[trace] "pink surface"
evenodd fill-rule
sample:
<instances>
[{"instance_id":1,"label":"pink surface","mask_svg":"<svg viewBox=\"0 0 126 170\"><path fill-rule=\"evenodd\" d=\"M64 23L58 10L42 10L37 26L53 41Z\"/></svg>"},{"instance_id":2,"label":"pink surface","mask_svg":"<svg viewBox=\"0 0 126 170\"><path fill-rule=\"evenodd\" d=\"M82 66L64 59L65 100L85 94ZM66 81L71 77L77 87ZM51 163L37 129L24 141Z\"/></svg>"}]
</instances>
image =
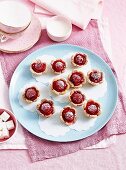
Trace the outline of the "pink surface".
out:
<instances>
[{"instance_id":1,"label":"pink surface","mask_svg":"<svg viewBox=\"0 0 126 170\"><path fill-rule=\"evenodd\" d=\"M125 32L126 28L126 24L125 20L126 16L126 11L125 9L126 5L126 1L124 0L121 1L117 0L110 0L112 1L106 0L106 2L104 2L104 16L108 17L109 21L110 29L111 38L112 42L113 60L113 63L116 69L117 73L119 76L120 80L124 79L124 67L126 64L126 36ZM122 85L124 86L124 82ZM123 67L122 65L123 63Z\"/></svg>"},{"instance_id":2,"label":"pink surface","mask_svg":"<svg viewBox=\"0 0 126 170\"><path fill-rule=\"evenodd\" d=\"M107 149L91 150L86 150L78 151L78 152L54 159L52 159L35 163L31 163L31 161L28 157L28 155L26 151L0 151L0 169L8 170L14 169L12 170L18 169L18 170L22 169L39 170L41 169L46 170L52 170L52 168L55 170L61 169L62 170L66 169L73 170L82 170L83 168L87 170L97 169L98 170L106 170L110 169L117 170L125 170L126 164L126 135L121 135L123 136L118 136L118 139L117 144ZM109 17L111 33L112 37L113 61L120 79L124 79L123 78L124 67L120 67L120 63L124 63L126 66L126 62L125 58L126 54L125 48L126 50L126 43L125 36L126 24L125 20L126 16L125 5L126 7L126 2L125 0L119 1L121 0L106 0L105 3L105 14Z\"/></svg>"},{"instance_id":3,"label":"pink surface","mask_svg":"<svg viewBox=\"0 0 126 170\"><path fill-rule=\"evenodd\" d=\"M40 139L37 137L24 130L27 144L32 161L37 161L51 158L64 155L78 151L83 149L86 147L93 145L106 138L114 134L117 134L126 133L126 111L125 104L126 100L122 94L121 88L119 85L119 96L118 103L116 107L116 109L112 118L107 125L98 132L91 136L82 140L76 142L62 143L51 142L44 140ZM73 27L73 31L70 38L66 41L63 43L68 43L82 46L91 50L97 54L105 60L109 65L113 71L115 75L116 75L115 71L108 57L103 48L100 38L98 29L97 24L95 20L92 20L89 24L85 31L83 31L78 28ZM0 57L6 80L9 82L10 79L13 72L16 67L20 62L23 59L29 54L36 49L40 48L44 46L52 44L52 42L47 36L46 32L43 31L42 35L40 39L36 45L31 49L26 52L22 53L9 55L1 53Z\"/></svg>"},{"instance_id":4,"label":"pink surface","mask_svg":"<svg viewBox=\"0 0 126 170\"><path fill-rule=\"evenodd\" d=\"M0 158L1 156L0 163L0 169L3 170L53 170L102 170L125 170L126 164L126 148L126 135L122 135L124 136L119 136L116 145L114 145L106 149L90 150L84 150L76 152L76 153L56 158L38 162L32 164L30 159L29 159L27 151L19 150L21 151L15 150L17 151L0 151Z\"/></svg>"}]
</instances>

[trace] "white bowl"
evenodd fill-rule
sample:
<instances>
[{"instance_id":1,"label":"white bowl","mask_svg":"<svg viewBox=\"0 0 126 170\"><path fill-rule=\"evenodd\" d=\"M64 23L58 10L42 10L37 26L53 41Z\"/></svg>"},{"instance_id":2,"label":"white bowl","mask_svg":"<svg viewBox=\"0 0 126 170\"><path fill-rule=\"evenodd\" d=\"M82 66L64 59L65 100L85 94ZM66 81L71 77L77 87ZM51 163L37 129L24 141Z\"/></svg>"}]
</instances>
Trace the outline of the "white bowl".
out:
<instances>
[{"instance_id":1,"label":"white bowl","mask_svg":"<svg viewBox=\"0 0 126 170\"><path fill-rule=\"evenodd\" d=\"M70 20L62 16L55 16L51 18L50 18L47 23L46 27L48 36L54 41L58 42L65 41L67 39L68 39L71 34L72 30L72 25Z\"/></svg>"},{"instance_id":2,"label":"white bowl","mask_svg":"<svg viewBox=\"0 0 126 170\"><path fill-rule=\"evenodd\" d=\"M20 2L7 0L5 1L1 1L0 4L0 30L1 30L7 33L16 33L22 31L30 24L31 20L31 12L27 6Z\"/></svg>"}]
</instances>

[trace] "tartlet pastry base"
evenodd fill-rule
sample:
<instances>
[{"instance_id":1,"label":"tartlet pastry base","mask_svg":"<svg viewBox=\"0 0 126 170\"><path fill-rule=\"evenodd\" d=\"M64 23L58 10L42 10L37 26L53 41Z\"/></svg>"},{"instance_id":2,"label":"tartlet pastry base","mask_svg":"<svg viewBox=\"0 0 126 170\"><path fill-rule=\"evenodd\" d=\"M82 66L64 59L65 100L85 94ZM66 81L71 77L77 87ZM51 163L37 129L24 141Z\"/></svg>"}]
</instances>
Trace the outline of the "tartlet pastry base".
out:
<instances>
[{"instance_id":1,"label":"tartlet pastry base","mask_svg":"<svg viewBox=\"0 0 126 170\"><path fill-rule=\"evenodd\" d=\"M102 77L103 75L102 81L98 82L99 83L92 82L89 78L90 73L93 71L96 71L94 69L90 71L88 71L87 76L87 82L92 85L95 86L100 84L104 82L104 73L102 71ZM101 71L97 69L97 71L101 72Z\"/></svg>"},{"instance_id":2,"label":"tartlet pastry base","mask_svg":"<svg viewBox=\"0 0 126 170\"><path fill-rule=\"evenodd\" d=\"M102 112L101 108L101 104L97 102L95 103L98 103L100 107L100 111L96 114L98 115L91 115L87 113L85 109L87 104L87 102L92 101L91 99L89 100L84 102L83 107L84 114L85 116L90 118L94 118L98 117L101 113Z\"/></svg>"},{"instance_id":3,"label":"tartlet pastry base","mask_svg":"<svg viewBox=\"0 0 126 170\"><path fill-rule=\"evenodd\" d=\"M40 104L37 104L36 109L37 109L37 113L41 116L48 118L52 116L54 114L55 110L53 102L51 100L43 99L42 99L40 103ZM45 115L43 114L39 111L39 107L40 107L41 103L45 102L43 101L47 101L52 103L53 111L53 113L49 115Z\"/></svg>"},{"instance_id":4,"label":"tartlet pastry base","mask_svg":"<svg viewBox=\"0 0 126 170\"><path fill-rule=\"evenodd\" d=\"M77 119L76 109L75 108L70 106L67 106L63 108L60 113L60 120L65 124L68 126L69 126L75 123ZM62 117L62 113L65 108L68 108L66 107L70 107L70 108L75 110L75 114L74 121L69 123L69 122L64 121L64 119Z\"/></svg>"},{"instance_id":5,"label":"tartlet pastry base","mask_svg":"<svg viewBox=\"0 0 126 170\"><path fill-rule=\"evenodd\" d=\"M72 55L71 60L72 65L76 67L81 67L85 66L88 62L88 55L84 53L76 53ZM81 65L79 65L74 62L74 57L78 54L84 54L86 56L86 60L85 64Z\"/></svg>"},{"instance_id":6,"label":"tartlet pastry base","mask_svg":"<svg viewBox=\"0 0 126 170\"><path fill-rule=\"evenodd\" d=\"M67 65L62 72L56 72L52 67L53 62L55 62L57 60L62 60L64 62L66 61L64 61L61 59L56 59L56 60L52 60L51 63L51 70L56 74L60 74L64 73L67 67ZM66 63L65 62L65 64L66 64Z\"/></svg>"},{"instance_id":7,"label":"tartlet pastry base","mask_svg":"<svg viewBox=\"0 0 126 170\"><path fill-rule=\"evenodd\" d=\"M41 76L43 74L47 72L47 64L44 62L42 62L46 64L46 68L44 72L40 72L40 73L35 72L32 68L32 64L38 61L36 60L35 60L31 63L30 68L31 73L37 76Z\"/></svg>"},{"instance_id":8,"label":"tartlet pastry base","mask_svg":"<svg viewBox=\"0 0 126 170\"><path fill-rule=\"evenodd\" d=\"M36 88L36 91L38 91L38 96L34 101L28 100L25 96L25 94L26 88L23 94L22 95L23 100L28 103L29 103L29 104L37 101L40 96L40 92L39 92L38 88L34 87ZM30 87L29 86L29 88L30 88Z\"/></svg>"},{"instance_id":9,"label":"tartlet pastry base","mask_svg":"<svg viewBox=\"0 0 126 170\"><path fill-rule=\"evenodd\" d=\"M75 70L69 75L68 76L68 83L69 83L71 87L76 88L81 88L86 82L86 77L83 72L76 70ZM70 80L71 75L75 72L80 72L83 76L84 80L85 81L80 84L81 85L75 86Z\"/></svg>"},{"instance_id":10,"label":"tartlet pastry base","mask_svg":"<svg viewBox=\"0 0 126 170\"><path fill-rule=\"evenodd\" d=\"M86 98L84 94L81 95L84 95L85 98L83 102L79 104L77 104L73 103L71 99L71 95L76 91L80 91L81 92L80 90L75 90L75 89L71 91L69 96L69 100L71 103L72 104L75 106L82 106Z\"/></svg>"},{"instance_id":11,"label":"tartlet pastry base","mask_svg":"<svg viewBox=\"0 0 126 170\"><path fill-rule=\"evenodd\" d=\"M70 87L70 86L66 79L62 78L57 78L53 79L51 86L51 88L52 92L56 94L57 95L64 95ZM60 80L58 79L63 80L67 83L67 88L62 92L58 92L55 90L54 90L52 85L54 81Z\"/></svg>"}]
</instances>

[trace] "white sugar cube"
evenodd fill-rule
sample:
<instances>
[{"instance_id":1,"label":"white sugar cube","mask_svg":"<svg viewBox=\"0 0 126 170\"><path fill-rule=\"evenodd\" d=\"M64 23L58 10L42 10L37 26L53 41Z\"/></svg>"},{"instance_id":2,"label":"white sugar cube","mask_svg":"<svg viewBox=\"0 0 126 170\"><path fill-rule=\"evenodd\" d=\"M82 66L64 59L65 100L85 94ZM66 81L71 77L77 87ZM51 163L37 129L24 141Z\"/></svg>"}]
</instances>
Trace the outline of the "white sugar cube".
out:
<instances>
[{"instance_id":1,"label":"white sugar cube","mask_svg":"<svg viewBox=\"0 0 126 170\"><path fill-rule=\"evenodd\" d=\"M3 129L3 122L0 122L0 131L4 130Z\"/></svg>"},{"instance_id":2,"label":"white sugar cube","mask_svg":"<svg viewBox=\"0 0 126 170\"><path fill-rule=\"evenodd\" d=\"M0 118L0 124L2 121L1 116Z\"/></svg>"},{"instance_id":3,"label":"white sugar cube","mask_svg":"<svg viewBox=\"0 0 126 170\"><path fill-rule=\"evenodd\" d=\"M5 130L3 130L3 137L5 138L9 138L10 137L9 132L7 129Z\"/></svg>"},{"instance_id":4,"label":"white sugar cube","mask_svg":"<svg viewBox=\"0 0 126 170\"><path fill-rule=\"evenodd\" d=\"M1 132L0 130L0 139L4 139L3 134L2 130Z\"/></svg>"},{"instance_id":5,"label":"white sugar cube","mask_svg":"<svg viewBox=\"0 0 126 170\"><path fill-rule=\"evenodd\" d=\"M2 122L2 125L3 129L7 129L6 124L6 122Z\"/></svg>"},{"instance_id":6,"label":"white sugar cube","mask_svg":"<svg viewBox=\"0 0 126 170\"><path fill-rule=\"evenodd\" d=\"M9 138L9 133L8 129L4 130L3 129L2 134L4 138Z\"/></svg>"},{"instance_id":7,"label":"white sugar cube","mask_svg":"<svg viewBox=\"0 0 126 170\"><path fill-rule=\"evenodd\" d=\"M6 112L5 111L1 114L0 118L1 116L1 118L4 122L8 120L10 117L10 115Z\"/></svg>"},{"instance_id":8,"label":"white sugar cube","mask_svg":"<svg viewBox=\"0 0 126 170\"><path fill-rule=\"evenodd\" d=\"M4 138L9 138L9 131L8 130L5 122L1 123L3 124L3 127L2 134Z\"/></svg>"},{"instance_id":9,"label":"white sugar cube","mask_svg":"<svg viewBox=\"0 0 126 170\"><path fill-rule=\"evenodd\" d=\"M13 120L9 120L11 121L7 121L6 124L7 129L10 130L14 129L14 124Z\"/></svg>"}]
</instances>

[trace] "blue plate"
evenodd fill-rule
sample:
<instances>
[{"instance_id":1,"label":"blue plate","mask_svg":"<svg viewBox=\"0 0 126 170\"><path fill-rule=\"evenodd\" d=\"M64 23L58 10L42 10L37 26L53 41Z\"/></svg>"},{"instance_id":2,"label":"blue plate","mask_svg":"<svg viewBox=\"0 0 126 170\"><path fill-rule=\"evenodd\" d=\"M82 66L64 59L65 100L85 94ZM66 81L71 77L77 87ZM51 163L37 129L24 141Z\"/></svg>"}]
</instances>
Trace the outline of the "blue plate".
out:
<instances>
[{"instance_id":1,"label":"blue plate","mask_svg":"<svg viewBox=\"0 0 126 170\"><path fill-rule=\"evenodd\" d=\"M9 96L12 109L15 115L18 120L22 125L25 128L30 132L38 137L52 141L66 142L70 141L74 141L82 139L94 134L95 133L101 129L110 119L111 118L115 108L117 100L117 85L114 74L113 73L110 68L102 59L92 52L88 50L78 46L64 44L62 45L54 45L45 47L38 50L29 55L19 64L14 73L11 80L9 92ZM28 68L28 66L37 56L44 55L44 54L58 56L58 58L71 52L78 52L87 53L92 66L100 69L105 73L107 84L107 92L104 97L104 98L99 99L103 107L104 108L102 113L98 118L95 123L94 126L85 131L80 131L71 130L63 136L56 137L52 136L50 136L41 131L38 124L38 115L36 114L31 113L20 106L18 99L18 95L19 91L24 85L30 81L32 77L30 72Z\"/></svg>"}]
</instances>

